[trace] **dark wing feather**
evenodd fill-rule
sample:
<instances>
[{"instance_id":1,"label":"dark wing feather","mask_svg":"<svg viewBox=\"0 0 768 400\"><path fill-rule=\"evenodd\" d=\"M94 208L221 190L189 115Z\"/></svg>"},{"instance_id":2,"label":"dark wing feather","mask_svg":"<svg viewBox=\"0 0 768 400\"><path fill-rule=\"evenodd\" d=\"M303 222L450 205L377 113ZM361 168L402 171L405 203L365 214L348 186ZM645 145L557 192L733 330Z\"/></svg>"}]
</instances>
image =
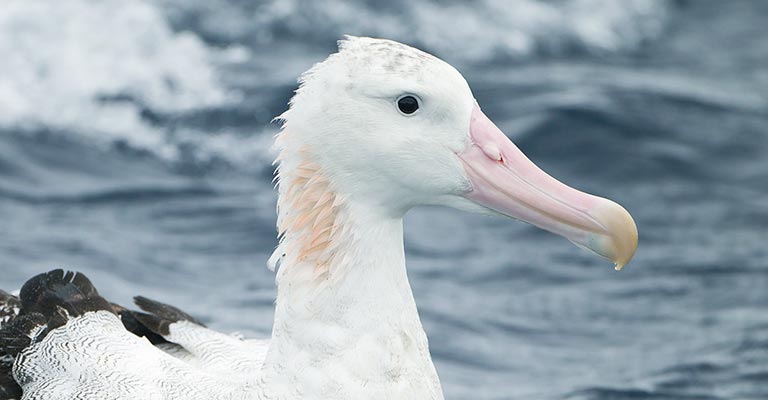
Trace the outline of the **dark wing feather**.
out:
<instances>
[{"instance_id":1,"label":"dark wing feather","mask_svg":"<svg viewBox=\"0 0 768 400\"><path fill-rule=\"evenodd\" d=\"M110 303L103 298L85 275L75 272L57 269L36 276L28 280L21 289L19 297L0 290L0 400L13 400L21 398L22 391L12 375L12 368L16 356L26 348L42 340L50 331L66 324L68 320L92 311L108 311L118 315L126 329L138 336L146 337L152 344L164 346L177 346L164 339L162 335L168 335L170 324L181 321L189 321L204 327L203 323L178 308L140 296L135 298L136 305L145 312L135 311Z\"/></svg>"},{"instance_id":2,"label":"dark wing feather","mask_svg":"<svg viewBox=\"0 0 768 400\"><path fill-rule=\"evenodd\" d=\"M159 335L164 336L170 335L169 328L171 324L181 321L188 321L196 324L205 327L203 323L185 312L175 307L141 296L134 297L135 302L144 312L132 312L133 316L144 326L152 332Z\"/></svg>"}]
</instances>

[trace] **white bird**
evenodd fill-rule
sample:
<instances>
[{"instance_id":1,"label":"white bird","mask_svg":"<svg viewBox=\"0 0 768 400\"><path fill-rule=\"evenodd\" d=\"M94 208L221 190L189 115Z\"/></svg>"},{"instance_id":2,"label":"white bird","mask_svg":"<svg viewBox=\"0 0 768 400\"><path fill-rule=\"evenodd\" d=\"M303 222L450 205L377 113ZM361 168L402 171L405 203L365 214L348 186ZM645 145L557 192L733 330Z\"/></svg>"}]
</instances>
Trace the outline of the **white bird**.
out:
<instances>
[{"instance_id":1,"label":"white bird","mask_svg":"<svg viewBox=\"0 0 768 400\"><path fill-rule=\"evenodd\" d=\"M444 398L406 274L402 218L411 207L424 204L443 205L470 211L501 214L537 225L613 261L619 269L631 259L637 246L637 230L629 213L617 203L574 190L542 172L483 114L463 76L450 65L429 54L390 40L350 37L340 42L340 50L305 73L287 111L279 118L284 123L277 138L279 190L278 215L279 245L269 264L278 265L276 310L272 338L264 341L243 340L208 329L178 309L139 297L138 303L148 314L119 309L102 299L84 275L56 270L33 278L21 289L21 312L0 330L0 375L8 394L21 388L23 400L94 399L440 399ZM0 301L16 307L12 295L3 295ZM7 385L14 380L20 385L14 389Z\"/></svg>"}]
</instances>

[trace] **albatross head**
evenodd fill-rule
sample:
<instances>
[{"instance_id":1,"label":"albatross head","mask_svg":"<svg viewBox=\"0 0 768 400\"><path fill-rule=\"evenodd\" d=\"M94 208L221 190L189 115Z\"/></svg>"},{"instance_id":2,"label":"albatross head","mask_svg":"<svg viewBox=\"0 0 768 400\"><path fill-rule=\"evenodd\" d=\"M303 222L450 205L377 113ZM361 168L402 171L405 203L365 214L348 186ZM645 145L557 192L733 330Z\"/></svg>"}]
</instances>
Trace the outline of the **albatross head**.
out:
<instances>
[{"instance_id":1,"label":"albatross head","mask_svg":"<svg viewBox=\"0 0 768 400\"><path fill-rule=\"evenodd\" d=\"M612 201L581 192L557 181L538 168L481 111L466 81L458 71L440 59L408 46L388 40L352 37L340 42L340 51L306 72L288 111L280 117L286 122L278 139L281 180L290 179L290 184L281 181L281 198L313 198L302 213L313 214L307 218L301 215L284 216L281 231L291 230L291 226L308 226L312 237L319 236L318 220L326 218L331 226L324 230L332 231L335 224L332 208L343 202L353 202L372 212L400 218L412 206L427 204L445 205L465 210L496 213L522 220L559 235L614 262L618 270L631 259L637 246L637 229L627 210ZM313 189L312 181L322 182L321 189ZM330 211L323 212L319 204L326 202ZM326 192L333 192L333 202Z\"/></svg>"}]
</instances>

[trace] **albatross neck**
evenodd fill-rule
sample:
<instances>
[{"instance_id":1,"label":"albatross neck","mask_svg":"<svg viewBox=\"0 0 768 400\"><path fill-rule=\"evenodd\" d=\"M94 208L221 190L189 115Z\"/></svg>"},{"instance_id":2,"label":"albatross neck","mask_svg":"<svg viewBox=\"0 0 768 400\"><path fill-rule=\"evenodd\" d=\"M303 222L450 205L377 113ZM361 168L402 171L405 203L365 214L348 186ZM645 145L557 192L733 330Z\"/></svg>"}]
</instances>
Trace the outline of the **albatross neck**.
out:
<instances>
[{"instance_id":1,"label":"albatross neck","mask_svg":"<svg viewBox=\"0 0 768 400\"><path fill-rule=\"evenodd\" d=\"M338 389L365 398L389 398L400 389L416 390L423 399L441 399L442 395L406 272L403 244L403 217L388 215L372 206L356 203L348 198L335 220L335 233L329 247L335 253L325 257L307 257L302 246L289 241L306 240L306 236L286 232L283 245L284 255L278 276L278 291L272 340L265 366L281 371L284 379L296 370L297 375L285 383L303 388L304 393L325 393L333 398Z\"/></svg>"},{"instance_id":2,"label":"albatross neck","mask_svg":"<svg viewBox=\"0 0 768 400\"><path fill-rule=\"evenodd\" d=\"M285 253L278 279L278 316L290 319L305 316L315 320L328 318L354 325L379 325L384 318L396 317L400 318L406 313L417 319L415 303L406 272L403 244L403 226L401 217L387 217L367 207L357 207L353 204L347 204L338 230L342 233L332 239L343 243L333 243L333 256L329 262L324 259L319 260L300 254L304 246L285 246ZM361 311L368 313L367 318L354 314Z\"/></svg>"}]
</instances>

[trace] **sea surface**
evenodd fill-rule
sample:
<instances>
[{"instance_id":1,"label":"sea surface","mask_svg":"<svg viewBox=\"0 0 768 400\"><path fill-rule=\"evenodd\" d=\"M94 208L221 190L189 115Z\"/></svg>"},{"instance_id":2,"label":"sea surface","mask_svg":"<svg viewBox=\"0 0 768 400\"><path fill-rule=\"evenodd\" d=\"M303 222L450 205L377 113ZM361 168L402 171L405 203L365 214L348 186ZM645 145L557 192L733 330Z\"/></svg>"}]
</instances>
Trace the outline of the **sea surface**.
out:
<instances>
[{"instance_id":1,"label":"sea surface","mask_svg":"<svg viewBox=\"0 0 768 400\"><path fill-rule=\"evenodd\" d=\"M389 1L101 0L3 0L0 4L0 288L16 289L31 275L60 266L85 272L107 298L127 304L136 293L178 305L218 329L261 338L270 334L275 277L264 264L276 244L271 140L279 127L269 121L285 109L300 73L325 57L344 34L382 36L407 42L444 58L462 70L484 110L541 168L572 186L616 200L634 214L641 237L635 260L621 272L560 238L518 222L439 208L414 209L406 218L406 250L410 278L447 399L568 399L572 400L677 399L768 399L768 1L563 0Z\"/></svg>"}]
</instances>

